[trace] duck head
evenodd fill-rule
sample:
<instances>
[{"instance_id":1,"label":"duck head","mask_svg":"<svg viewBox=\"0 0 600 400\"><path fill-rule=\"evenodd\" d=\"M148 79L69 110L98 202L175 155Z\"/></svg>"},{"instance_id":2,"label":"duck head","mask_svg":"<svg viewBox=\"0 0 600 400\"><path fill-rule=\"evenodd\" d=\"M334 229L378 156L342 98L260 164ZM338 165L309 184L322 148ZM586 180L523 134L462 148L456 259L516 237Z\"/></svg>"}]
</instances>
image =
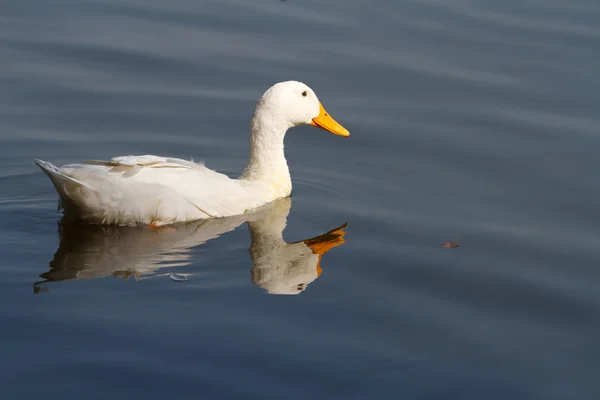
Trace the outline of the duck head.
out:
<instances>
[{"instance_id":1,"label":"duck head","mask_svg":"<svg viewBox=\"0 0 600 400\"><path fill-rule=\"evenodd\" d=\"M314 91L304 83L296 81L278 82L267 90L257 104L256 114L268 115L271 120L275 120L287 128L303 125L311 125L341 136L346 137L350 136L349 131L332 118L322 105Z\"/></svg>"}]
</instances>

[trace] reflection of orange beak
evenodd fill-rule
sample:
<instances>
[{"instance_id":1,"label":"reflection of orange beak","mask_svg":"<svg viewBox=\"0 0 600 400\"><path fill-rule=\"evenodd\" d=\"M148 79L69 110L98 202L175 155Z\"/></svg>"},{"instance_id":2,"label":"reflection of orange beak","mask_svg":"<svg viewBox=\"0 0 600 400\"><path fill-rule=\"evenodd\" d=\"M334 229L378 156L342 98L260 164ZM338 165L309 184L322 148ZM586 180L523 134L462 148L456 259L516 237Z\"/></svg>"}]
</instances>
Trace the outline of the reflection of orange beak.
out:
<instances>
[{"instance_id":1,"label":"reflection of orange beak","mask_svg":"<svg viewBox=\"0 0 600 400\"><path fill-rule=\"evenodd\" d=\"M315 126L341 136L347 137L350 135L349 131L342 126L331 117L325 110L322 104L319 103L320 107L320 111L318 116L312 120L311 125Z\"/></svg>"},{"instance_id":2,"label":"reflection of orange beak","mask_svg":"<svg viewBox=\"0 0 600 400\"><path fill-rule=\"evenodd\" d=\"M308 239L303 242L310 247L313 254L318 254L319 258L316 266L317 274L319 277L322 272L322 268L320 266L321 259L324 254L333 248L345 243L344 236L347 233L343 230L347 227L347 223L326 233L311 239Z\"/></svg>"}]
</instances>

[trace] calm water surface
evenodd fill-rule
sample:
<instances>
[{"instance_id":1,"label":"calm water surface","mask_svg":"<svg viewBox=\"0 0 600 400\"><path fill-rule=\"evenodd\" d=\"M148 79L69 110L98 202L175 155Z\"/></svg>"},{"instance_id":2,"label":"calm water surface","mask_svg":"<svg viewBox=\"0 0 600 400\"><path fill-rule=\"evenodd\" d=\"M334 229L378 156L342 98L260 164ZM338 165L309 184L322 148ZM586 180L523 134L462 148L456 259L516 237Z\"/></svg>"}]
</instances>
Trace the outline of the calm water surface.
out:
<instances>
[{"instance_id":1,"label":"calm water surface","mask_svg":"<svg viewBox=\"0 0 600 400\"><path fill-rule=\"evenodd\" d=\"M5 399L133 399L197 399L600 399L600 232L598 228L600 188L600 84L600 6L596 0L373 0L204 1L180 0L10 0L0 5L0 184L0 385ZM247 163L249 121L257 99L274 81L300 79L313 87L330 113L353 133L348 140L308 127L294 128L285 140L294 186L293 197L248 216L157 231L60 225L53 186L31 161L35 156L59 164L131 154L158 154L205 161L208 166L235 176ZM328 251L319 260L303 255L281 264L260 238L273 238L285 249L311 238ZM443 240L461 243L457 249L441 248Z\"/></svg>"}]
</instances>

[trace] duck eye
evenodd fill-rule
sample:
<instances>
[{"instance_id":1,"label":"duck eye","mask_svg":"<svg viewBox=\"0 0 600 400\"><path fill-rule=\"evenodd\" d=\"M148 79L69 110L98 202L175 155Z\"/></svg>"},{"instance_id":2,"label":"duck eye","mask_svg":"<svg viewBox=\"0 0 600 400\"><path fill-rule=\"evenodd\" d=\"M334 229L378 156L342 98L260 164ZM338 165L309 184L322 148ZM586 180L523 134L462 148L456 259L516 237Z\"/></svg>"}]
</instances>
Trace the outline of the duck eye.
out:
<instances>
[{"instance_id":1,"label":"duck eye","mask_svg":"<svg viewBox=\"0 0 600 400\"><path fill-rule=\"evenodd\" d=\"M306 97L307 95L307 91L303 91L302 94L303 97Z\"/></svg>"}]
</instances>

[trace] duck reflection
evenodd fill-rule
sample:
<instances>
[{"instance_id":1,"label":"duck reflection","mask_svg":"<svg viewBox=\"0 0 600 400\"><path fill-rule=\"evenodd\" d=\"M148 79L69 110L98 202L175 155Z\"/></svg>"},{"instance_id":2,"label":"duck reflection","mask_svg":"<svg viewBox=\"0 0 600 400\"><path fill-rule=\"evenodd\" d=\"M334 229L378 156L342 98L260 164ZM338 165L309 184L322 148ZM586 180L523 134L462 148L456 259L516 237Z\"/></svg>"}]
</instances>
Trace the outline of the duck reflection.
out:
<instances>
[{"instance_id":1,"label":"duck reflection","mask_svg":"<svg viewBox=\"0 0 600 400\"><path fill-rule=\"evenodd\" d=\"M63 220L59 222L60 244L48 271L39 276L44 280L34 283L34 293L47 291L46 283L69 280L102 278L110 275L127 279L131 277L138 280L171 275L172 268L190 265L194 257L193 248L235 229L244 223L248 224L251 240L249 251L252 262L251 279L254 284L271 294L298 294L305 290L307 286L322 274L321 261L324 254L332 248L343 244L346 224L313 238L291 243L284 241L283 235L291 205L291 198L274 202L254 212L238 216L208 220L156 229L144 227L129 227L82 225Z\"/></svg>"}]
</instances>

